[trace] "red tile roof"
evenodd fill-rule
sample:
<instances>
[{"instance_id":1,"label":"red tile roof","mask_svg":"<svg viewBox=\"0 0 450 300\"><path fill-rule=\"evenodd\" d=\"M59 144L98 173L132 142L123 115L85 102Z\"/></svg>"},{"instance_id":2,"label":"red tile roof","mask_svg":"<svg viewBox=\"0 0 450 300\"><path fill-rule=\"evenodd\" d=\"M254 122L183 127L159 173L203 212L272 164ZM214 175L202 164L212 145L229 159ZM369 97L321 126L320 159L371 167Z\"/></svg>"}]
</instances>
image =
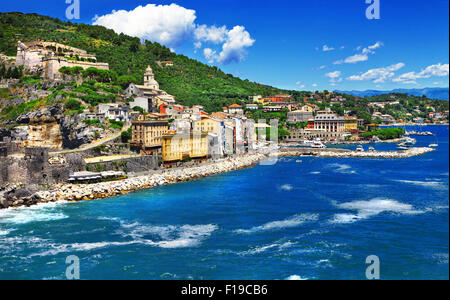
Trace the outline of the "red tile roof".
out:
<instances>
[{"instance_id":1,"label":"red tile roof","mask_svg":"<svg viewBox=\"0 0 450 300\"><path fill-rule=\"evenodd\" d=\"M234 105L230 105L229 108L242 108L242 106L237 104L232 104Z\"/></svg>"}]
</instances>

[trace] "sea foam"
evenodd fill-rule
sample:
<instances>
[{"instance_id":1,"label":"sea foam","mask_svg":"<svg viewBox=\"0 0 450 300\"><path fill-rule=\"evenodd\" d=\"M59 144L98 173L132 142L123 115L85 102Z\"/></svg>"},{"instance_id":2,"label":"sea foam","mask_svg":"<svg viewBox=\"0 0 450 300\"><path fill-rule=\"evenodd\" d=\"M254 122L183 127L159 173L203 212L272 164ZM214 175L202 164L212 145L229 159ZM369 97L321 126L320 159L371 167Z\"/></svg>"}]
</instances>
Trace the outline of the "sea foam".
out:
<instances>
[{"instance_id":1,"label":"sea foam","mask_svg":"<svg viewBox=\"0 0 450 300\"><path fill-rule=\"evenodd\" d=\"M336 214L330 223L351 223L355 222L359 220L366 219L384 212L388 212L392 213L412 215L417 214L424 213L424 211L416 210L413 206L409 204L405 204L392 199L379 198L375 198L368 201L356 201L338 204L334 203L336 207L345 210L356 211L356 214L346 214L348 213Z\"/></svg>"},{"instance_id":2,"label":"sea foam","mask_svg":"<svg viewBox=\"0 0 450 300\"><path fill-rule=\"evenodd\" d=\"M333 163L335 164L329 164L328 167L333 168L335 173L346 174L356 174L357 172L351 169L353 168L349 165L345 164Z\"/></svg>"},{"instance_id":3,"label":"sea foam","mask_svg":"<svg viewBox=\"0 0 450 300\"><path fill-rule=\"evenodd\" d=\"M445 189L447 188L443 182L437 181L420 181L402 180L393 180L397 182L409 184L419 186L435 189Z\"/></svg>"},{"instance_id":4,"label":"sea foam","mask_svg":"<svg viewBox=\"0 0 450 300\"><path fill-rule=\"evenodd\" d=\"M29 207L24 207L12 208L4 209L0 210L0 223L7 224L24 224L32 222L42 222L59 220L64 219L69 217L58 210L58 206L66 202L61 202L59 203L44 203Z\"/></svg>"},{"instance_id":5,"label":"sea foam","mask_svg":"<svg viewBox=\"0 0 450 300\"><path fill-rule=\"evenodd\" d=\"M301 225L307 222L317 221L318 217L318 214L299 214L280 221L275 221L269 222L260 226L253 227L249 229L241 229L235 230L236 233L245 234L255 233L257 232L274 230L278 230L286 228L296 227Z\"/></svg>"},{"instance_id":6,"label":"sea foam","mask_svg":"<svg viewBox=\"0 0 450 300\"><path fill-rule=\"evenodd\" d=\"M128 231L118 232L124 237L131 237L132 239L128 241L106 241L86 243L82 243L62 244L58 245L50 244L51 249L40 253L33 254L30 256L47 256L70 252L79 252L95 250L103 248L133 245L140 245L164 248L184 248L197 246L214 231L218 229L217 225L210 224L206 225L158 226L143 225L137 222L129 224L123 223L122 228ZM153 239L146 238L151 235Z\"/></svg>"}]
</instances>

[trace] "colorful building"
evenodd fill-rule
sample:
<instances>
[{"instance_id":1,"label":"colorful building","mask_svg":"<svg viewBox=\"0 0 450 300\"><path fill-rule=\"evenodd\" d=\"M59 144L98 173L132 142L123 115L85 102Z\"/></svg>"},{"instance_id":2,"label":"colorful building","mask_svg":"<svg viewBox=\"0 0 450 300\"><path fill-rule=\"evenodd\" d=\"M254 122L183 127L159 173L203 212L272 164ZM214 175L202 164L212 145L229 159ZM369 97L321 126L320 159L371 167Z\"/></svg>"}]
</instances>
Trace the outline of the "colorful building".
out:
<instances>
[{"instance_id":1,"label":"colorful building","mask_svg":"<svg viewBox=\"0 0 450 300\"><path fill-rule=\"evenodd\" d=\"M137 119L132 121L132 139L131 146L140 149L142 153L150 155L156 155L161 152L162 142L162 136L168 134L168 116L162 114L154 113L150 113L148 114L140 114Z\"/></svg>"},{"instance_id":2,"label":"colorful building","mask_svg":"<svg viewBox=\"0 0 450 300\"><path fill-rule=\"evenodd\" d=\"M358 120L356 117L352 116L345 116L344 119L344 131L349 132L357 132L358 130Z\"/></svg>"},{"instance_id":3,"label":"colorful building","mask_svg":"<svg viewBox=\"0 0 450 300\"><path fill-rule=\"evenodd\" d=\"M208 135L203 133L190 133L188 134L167 134L162 137L162 148L163 160L165 163L169 163L181 161L187 159L206 159L208 156Z\"/></svg>"}]
</instances>

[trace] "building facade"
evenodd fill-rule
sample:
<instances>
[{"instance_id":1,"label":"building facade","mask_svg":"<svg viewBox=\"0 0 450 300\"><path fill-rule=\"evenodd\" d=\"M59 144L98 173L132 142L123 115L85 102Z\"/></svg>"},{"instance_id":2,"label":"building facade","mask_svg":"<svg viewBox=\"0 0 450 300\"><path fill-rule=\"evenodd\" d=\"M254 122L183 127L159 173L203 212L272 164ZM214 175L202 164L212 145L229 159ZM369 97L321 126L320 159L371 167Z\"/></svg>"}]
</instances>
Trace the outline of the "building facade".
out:
<instances>
[{"instance_id":1,"label":"building facade","mask_svg":"<svg viewBox=\"0 0 450 300\"><path fill-rule=\"evenodd\" d=\"M163 161L168 163L180 161L187 159L206 159L208 156L208 135L203 133L191 133L187 134L167 134L162 137L162 147Z\"/></svg>"},{"instance_id":2,"label":"building facade","mask_svg":"<svg viewBox=\"0 0 450 300\"><path fill-rule=\"evenodd\" d=\"M131 146L140 150L142 153L150 155L156 155L161 153L162 143L162 137L168 133L168 121L167 116L161 114L153 113L147 114L142 114L138 116L137 120L132 120L132 137Z\"/></svg>"},{"instance_id":3,"label":"building facade","mask_svg":"<svg viewBox=\"0 0 450 300\"><path fill-rule=\"evenodd\" d=\"M313 113L309 111L298 110L296 111L288 112L287 115L287 122L290 123L296 123L307 122L308 120L313 118Z\"/></svg>"},{"instance_id":4,"label":"building facade","mask_svg":"<svg viewBox=\"0 0 450 300\"><path fill-rule=\"evenodd\" d=\"M323 130L329 132L344 132L345 130L345 121L343 117L340 117L328 110L324 111L319 111L316 116L314 120L314 129L317 130Z\"/></svg>"}]
</instances>

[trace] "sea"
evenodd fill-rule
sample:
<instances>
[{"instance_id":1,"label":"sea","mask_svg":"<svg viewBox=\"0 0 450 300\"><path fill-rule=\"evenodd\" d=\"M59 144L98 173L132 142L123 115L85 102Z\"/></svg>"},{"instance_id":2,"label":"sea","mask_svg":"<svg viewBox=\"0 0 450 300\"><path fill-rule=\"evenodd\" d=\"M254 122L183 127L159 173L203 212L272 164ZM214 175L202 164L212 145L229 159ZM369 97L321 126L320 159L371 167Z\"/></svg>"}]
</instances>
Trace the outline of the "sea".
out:
<instances>
[{"instance_id":1,"label":"sea","mask_svg":"<svg viewBox=\"0 0 450 300\"><path fill-rule=\"evenodd\" d=\"M376 267L380 279L449 279L449 126L409 126L407 130L432 131L436 136L417 136L417 146L439 145L435 151L422 156L398 159L290 157L260 164L250 168L188 182L164 186L106 199L85 202L40 204L35 207L0 210L0 279L66 279L75 273L66 272L78 262L80 279L232 280L307 280L340 279L366 280L368 271ZM363 147L373 146L377 150L395 150L396 144L371 144Z\"/></svg>"}]
</instances>

